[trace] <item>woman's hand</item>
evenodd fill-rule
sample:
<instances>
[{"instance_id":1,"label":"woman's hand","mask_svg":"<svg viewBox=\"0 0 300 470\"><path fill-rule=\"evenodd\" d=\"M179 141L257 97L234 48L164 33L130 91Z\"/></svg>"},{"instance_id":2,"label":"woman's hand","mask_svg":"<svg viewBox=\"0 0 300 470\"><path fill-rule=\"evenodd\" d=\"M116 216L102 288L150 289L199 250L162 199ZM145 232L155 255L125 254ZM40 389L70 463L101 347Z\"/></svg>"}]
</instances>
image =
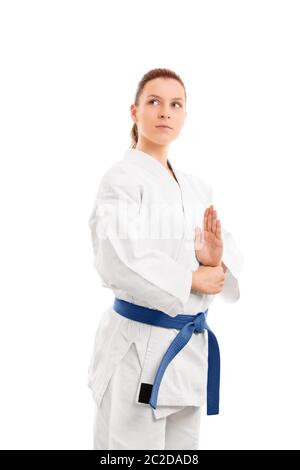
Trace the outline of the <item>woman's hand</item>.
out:
<instances>
[{"instance_id":1,"label":"woman's hand","mask_svg":"<svg viewBox=\"0 0 300 470\"><path fill-rule=\"evenodd\" d=\"M204 211L203 232L198 225L195 229L195 252L197 260L204 266L219 266L223 252L223 243L221 235L221 223L219 219L217 219L217 211L213 209L213 205L212 205Z\"/></svg>"},{"instance_id":2,"label":"woman's hand","mask_svg":"<svg viewBox=\"0 0 300 470\"><path fill-rule=\"evenodd\" d=\"M225 279L225 275L223 269L221 265L215 267L205 266L201 266L196 270L192 272L192 290L202 293L209 294L216 294L222 291L224 285Z\"/></svg>"}]
</instances>

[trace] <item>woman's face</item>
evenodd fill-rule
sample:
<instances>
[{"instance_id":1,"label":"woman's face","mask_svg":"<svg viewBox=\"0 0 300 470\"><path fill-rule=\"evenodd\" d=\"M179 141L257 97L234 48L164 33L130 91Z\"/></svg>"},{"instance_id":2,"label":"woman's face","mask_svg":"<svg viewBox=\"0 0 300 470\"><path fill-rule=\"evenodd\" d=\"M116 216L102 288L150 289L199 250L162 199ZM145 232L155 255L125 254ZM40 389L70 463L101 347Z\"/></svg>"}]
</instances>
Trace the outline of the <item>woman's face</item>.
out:
<instances>
[{"instance_id":1,"label":"woman's face","mask_svg":"<svg viewBox=\"0 0 300 470\"><path fill-rule=\"evenodd\" d=\"M186 116L185 103L185 95L183 86L175 79L169 78L155 78L146 83L140 97L138 105L131 105L131 114L133 121L137 124L139 136L143 135L148 140L160 145L167 145L172 141L176 139L180 132L184 124ZM157 127L163 125L169 126L170 128Z\"/></svg>"}]
</instances>

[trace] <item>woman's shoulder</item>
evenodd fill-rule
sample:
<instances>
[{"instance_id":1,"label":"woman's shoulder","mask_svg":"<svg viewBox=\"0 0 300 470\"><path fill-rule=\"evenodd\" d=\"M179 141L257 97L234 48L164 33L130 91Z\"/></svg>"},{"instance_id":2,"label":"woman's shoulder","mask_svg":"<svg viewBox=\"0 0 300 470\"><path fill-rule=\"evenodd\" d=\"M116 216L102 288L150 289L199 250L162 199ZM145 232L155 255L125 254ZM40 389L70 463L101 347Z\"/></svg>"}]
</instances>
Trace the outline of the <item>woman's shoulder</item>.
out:
<instances>
[{"instance_id":1,"label":"woman's shoulder","mask_svg":"<svg viewBox=\"0 0 300 470\"><path fill-rule=\"evenodd\" d=\"M140 179L130 164L125 159L119 159L106 169L100 178L96 195L96 198L106 197L114 195L129 195L132 199L140 200L142 191L141 183Z\"/></svg>"},{"instance_id":2,"label":"woman's shoulder","mask_svg":"<svg viewBox=\"0 0 300 470\"><path fill-rule=\"evenodd\" d=\"M126 159L122 158L115 162L108 168L104 172L100 180L100 184L106 184L111 185L115 184L128 185L132 186L134 184L139 184L139 178L133 170L134 169L130 163Z\"/></svg>"}]
</instances>

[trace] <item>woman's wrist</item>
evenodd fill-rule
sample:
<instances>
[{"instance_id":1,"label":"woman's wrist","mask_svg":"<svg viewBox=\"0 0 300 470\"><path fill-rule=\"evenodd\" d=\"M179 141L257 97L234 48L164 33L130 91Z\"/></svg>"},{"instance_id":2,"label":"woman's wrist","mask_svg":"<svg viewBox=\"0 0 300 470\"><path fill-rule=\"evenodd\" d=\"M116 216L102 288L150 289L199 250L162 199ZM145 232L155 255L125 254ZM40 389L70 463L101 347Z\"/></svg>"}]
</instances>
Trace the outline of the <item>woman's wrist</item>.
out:
<instances>
[{"instance_id":1,"label":"woman's wrist","mask_svg":"<svg viewBox=\"0 0 300 470\"><path fill-rule=\"evenodd\" d=\"M196 270L192 271L192 287L191 285L192 290L200 292L199 291L199 278L200 270L203 271L203 266L199 266Z\"/></svg>"}]
</instances>

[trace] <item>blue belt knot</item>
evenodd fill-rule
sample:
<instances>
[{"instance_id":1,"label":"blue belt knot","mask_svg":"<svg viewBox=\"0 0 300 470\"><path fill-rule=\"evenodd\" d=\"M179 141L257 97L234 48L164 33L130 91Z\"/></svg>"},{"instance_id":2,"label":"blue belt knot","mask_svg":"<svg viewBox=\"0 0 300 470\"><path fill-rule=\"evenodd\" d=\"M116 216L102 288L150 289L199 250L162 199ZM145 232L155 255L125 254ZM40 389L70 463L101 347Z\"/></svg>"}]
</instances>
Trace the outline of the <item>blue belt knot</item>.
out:
<instances>
[{"instance_id":1,"label":"blue belt knot","mask_svg":"<svg viewBox=\"0 0 300 470\"><path fill-rule=\"evenodd\" d=\"M206 318L205 317L203 312L201 312L197 314L194 321L195 328L194 332L196 333L200 333L204 331L205 329Z\"/></svg>"}]
</instances>

